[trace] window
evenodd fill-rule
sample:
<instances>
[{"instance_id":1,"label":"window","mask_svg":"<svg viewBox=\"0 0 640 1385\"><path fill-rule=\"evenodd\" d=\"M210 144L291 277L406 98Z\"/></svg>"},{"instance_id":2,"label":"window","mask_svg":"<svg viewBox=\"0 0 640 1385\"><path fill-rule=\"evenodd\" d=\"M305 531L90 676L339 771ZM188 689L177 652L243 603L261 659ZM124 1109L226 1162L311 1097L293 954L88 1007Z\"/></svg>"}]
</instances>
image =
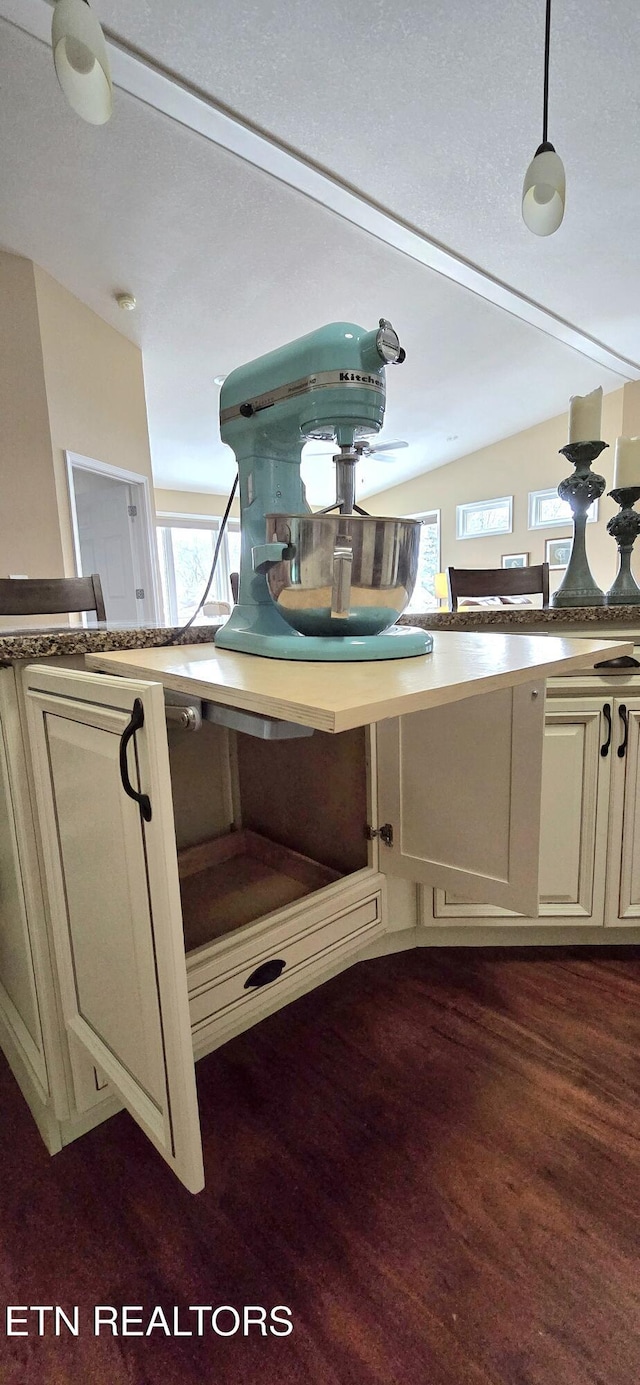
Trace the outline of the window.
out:
<instances>
[{"instance_id":1,"label":"window","mask_svg":"<svg viewBox=\"0 0 640 1385\"><path fill-rule=\"evenodd\" d=\"M181 625L188 621L202 598L209 577L221 521L217 518L160 514L157 532L165 618L169 624ZM229 520L221 547L215 575L207 601L233 603L229 577L230 572L240 570L240 533L238 520ZM208 616L201 611L196 618L197 623L212 623L220 618L214 615Z\"/></svg>"},{"instance_id":2,"label":"window","mask_svg":"<svg viewBox=\"0 0 640 1385\"><path fill-rule=\"evenodd\" d=\"M438 510L429 513L410 516L421 521L419 558L417 578L413 594L405 613L418 612L438 608L439 604L435 592L435 575L440 571L440 514Z\"/></svg>"},{"instance_id":3,"label":"window","mask_svg":"<svg viewBox=\"0 0 640 1385\"><path fill-rule=\"evenodd\" d=\"M566 526L572 523L573 517L570 505L559 497L555 488L529 493L529 512L528 525L529 529L544 528L559 525ZM596 499L590 507L587 516L587 522L597 522L598 510L598 500Z\"/></svg>"},{"instance_id":4,"label":"window","mask_svg":"<svg viewBox=\"0 0 640 1385\"><path fill-rule=\"evenodd\" d=\"M458 539L474 538L512 532L512 516L513 496L499 498L468 503L456 506L456 535Z\"/></svg>"}]
</instances>

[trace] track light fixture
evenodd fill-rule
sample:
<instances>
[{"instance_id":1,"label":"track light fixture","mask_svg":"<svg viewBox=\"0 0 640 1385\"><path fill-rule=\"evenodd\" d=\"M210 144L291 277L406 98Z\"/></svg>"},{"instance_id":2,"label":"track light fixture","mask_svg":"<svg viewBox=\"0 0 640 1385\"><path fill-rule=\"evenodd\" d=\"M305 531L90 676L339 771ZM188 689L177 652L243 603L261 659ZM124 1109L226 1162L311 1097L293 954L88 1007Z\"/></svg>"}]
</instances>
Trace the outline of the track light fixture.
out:
<instances>
[{"instance_id":1,"label":"track light fixture","mask_svg":"<svg viewBox=\"0 0 640 1385\"><path fill-rule=\"evenodd\" d=\"M106 123L112 114L112 83L105 39L100 25L87 0L55 0L52 23L52 45L55 68L59 83L70 105L87 122L98 125Z\"/></svg>"},{"instance_id":2,"label":"track light fixture","mask_svg":"<svg viewBox=\"0 0 640 1385\"><path fill-rule=\"evenodd\" d=\"M553 145L548 139L548 104L551 0L547 0L546 7L542 140L525 174L522 198L522 214L526 225L534 234L545 236L554 233L561 224L564 214L566 185L564 166Z\"/></svg>"}]
</instances>

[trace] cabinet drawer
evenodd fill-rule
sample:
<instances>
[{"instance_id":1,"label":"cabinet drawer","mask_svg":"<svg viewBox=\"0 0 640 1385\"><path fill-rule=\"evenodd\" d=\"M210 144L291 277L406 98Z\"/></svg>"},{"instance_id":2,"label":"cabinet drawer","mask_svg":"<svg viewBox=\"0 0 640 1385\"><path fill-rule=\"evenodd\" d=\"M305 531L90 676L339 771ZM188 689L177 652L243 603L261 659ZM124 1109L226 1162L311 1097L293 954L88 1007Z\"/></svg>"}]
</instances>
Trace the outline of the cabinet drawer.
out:
<instances>
[{"instance_id":1,"label":"cabinet drawer","mask_svg":"<svg viewBox=\"0 0 640 1385\"><path fill-rule=\"evenodd\" d=\"M299 914L292 927L276 927L261 937L259 945L249 954L246 945L239 949L235 960L230 950L220 960L217 975L211 975L211 963L207 968L208 978L197 985L198 968L191 974L189 1003L193 1036L213 1020L220 1020L225 1026L232 1012L253 1007L259 1010L277 989L286 992L297 987L302 970L312 967L320 972L325 963L329 967L334 954L362 945L383 928L382 890L378 889L365 898L329 918L318 919L305 927ZM265 965L271 962L281 964L270 969ZM251 977L255 984L246 986Z\"/></svg>"}]
</instances>

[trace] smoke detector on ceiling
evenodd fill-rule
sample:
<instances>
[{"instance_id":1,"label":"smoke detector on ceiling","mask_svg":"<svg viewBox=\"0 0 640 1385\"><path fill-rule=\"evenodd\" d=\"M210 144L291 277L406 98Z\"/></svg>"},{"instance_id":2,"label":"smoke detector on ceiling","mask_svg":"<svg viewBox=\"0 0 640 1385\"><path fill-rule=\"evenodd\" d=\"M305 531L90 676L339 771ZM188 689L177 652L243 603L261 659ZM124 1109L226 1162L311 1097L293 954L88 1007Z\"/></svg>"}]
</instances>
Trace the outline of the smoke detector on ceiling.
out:
<instances>
[{"instance_id":1,"label":"smoke detector on ceiling","mask_svg":"<svg viewBox=\"0 0 640 1385\"><path fill-rule=\"evenodd\" d=\"M129 293L123 292L115 295L115 300L120 309L124 311L132 311L136 308L137 302L136 297Z\"/></svg>"}]
</instances>

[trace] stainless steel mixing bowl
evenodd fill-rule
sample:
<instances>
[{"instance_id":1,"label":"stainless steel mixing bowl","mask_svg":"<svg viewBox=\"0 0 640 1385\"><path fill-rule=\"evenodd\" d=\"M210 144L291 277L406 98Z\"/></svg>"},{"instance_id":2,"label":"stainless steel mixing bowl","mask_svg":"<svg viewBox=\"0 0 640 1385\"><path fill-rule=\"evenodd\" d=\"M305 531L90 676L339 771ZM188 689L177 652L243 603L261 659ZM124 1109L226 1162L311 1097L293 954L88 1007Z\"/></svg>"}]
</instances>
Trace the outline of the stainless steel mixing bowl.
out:
<instances>
[{"instance_id":1,"label":"stainless steel mixing bowl","mask_svg":"<svg viewBox=\"0 0 640 1385\"><path fill-rule=\"evenodd\" d=\"M403 612L411 597L416 580L419 552L420 522L415 520L354 515L272 515L267 516L266 531L267 541L278 541L289 545L284 559L273 564L266 574L270 593L280 613L293 628L306 635L376 635L391 626Z\"/></svg>"}]
</instances>

